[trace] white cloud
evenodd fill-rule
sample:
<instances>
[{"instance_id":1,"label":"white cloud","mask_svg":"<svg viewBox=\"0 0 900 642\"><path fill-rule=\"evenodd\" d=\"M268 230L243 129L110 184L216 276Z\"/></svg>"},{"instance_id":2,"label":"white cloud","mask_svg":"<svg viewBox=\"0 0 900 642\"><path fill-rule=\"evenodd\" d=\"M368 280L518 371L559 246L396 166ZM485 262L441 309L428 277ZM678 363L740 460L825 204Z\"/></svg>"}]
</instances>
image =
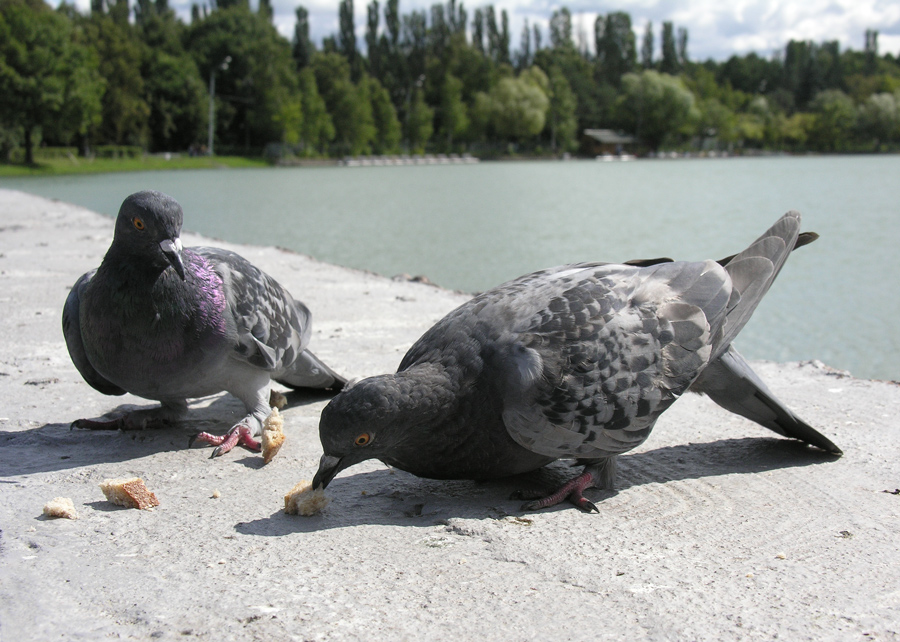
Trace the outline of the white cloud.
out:
<instances>
[{"instance_id":1,"label":"white cloud","mask_svg":"<svg viewBox=\"0 0 900 642\"><path fill-rule=\"evenodd\" d=\"M734 54L743 55L753 51L763 56L784 48L789 39L820 41L838 40L842 48L862 49L866 29L879 30L879 52L900 55L900 3L895 0L660 0L573 0L566 2L555 0L494 0L496 10L506 9L509 15L511 37L516 47L525 20L543 26L546 44L546 25L554 10L567 6L572 13L575 35L582 31L593 49L593 25L596 15L617 11L629 12L639 43L647 21L652 21L657 38L663 21L671 21L678 27L686 27L689 33L688 52L692 60L724 60ZM287 39L293 36L296 6L303 5L310 14L311 35L316 43L338 30L338 0L273 0L276 27ZM354 4L357 32L361 39L365 29L367 0L356 0ZM416 10L429 11L435 0L400 0L401 14ZM186 22L190 19L191 0L170 0L170 4ZM475 9L490 3L459 0L464 4L471 20ZM90 0L75 0L76 7L87 12ZM380 0L382 11L387 2Z\"/></svg>"}]
</instances>

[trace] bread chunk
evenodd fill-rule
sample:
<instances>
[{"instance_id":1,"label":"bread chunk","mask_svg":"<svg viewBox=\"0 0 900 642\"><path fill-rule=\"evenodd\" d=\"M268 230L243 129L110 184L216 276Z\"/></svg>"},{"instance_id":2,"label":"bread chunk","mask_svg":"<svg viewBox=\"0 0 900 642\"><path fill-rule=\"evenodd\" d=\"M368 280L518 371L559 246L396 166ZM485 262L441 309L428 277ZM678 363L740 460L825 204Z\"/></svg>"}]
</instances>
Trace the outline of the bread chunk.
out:
<instances>
[{"instance_id":1,"label":"bread chunk","mask_svg":"<svg viewBox=\"0 0 900 642\"><path fill-rule=\"evenodd\" d=\"M48 502L43 508L43 514L49 517L73 519L78 519L78 515L73 502L70 498L62 497L56 497Z\"/></svg>"},{"instance_id":2,"label":"bread chunk","mask_svg":"<svg viewBox=\"0 0 900 642\"><path fill-rule=\"evenodd\" d=\"M311 516L321 511L331 500L325 496L323 489L317 489L313 490L311 484L308 480L303 480L297 484L284 496L285 506L285 513L294 515Z\"/></svg>"},{"instance_id":3,"label":"bread chunk","mask_svg":"<svg viewBox=\"0 0 900 642\"><path fill-rule=\"evenodd\" d=\"M275 456L283 444L286 438L283 429L284 420L277 407L272 407L271 414L264 420L261 439L263 460L265 464L269 463Z\"/></svg>"},{"instance_id":4,"label":"bread chunk","mask_svg":"<svg viewBox=\"0 0 900 642\"><path fill-rule=\"evenodd\" d=\"M141 478L123 478L121 479L108 479L101 483L100 487L107 499L112 503L130 508L147 509L154 507L160 504L154 493L150 492Z\"/></svg>"}]
</instances>

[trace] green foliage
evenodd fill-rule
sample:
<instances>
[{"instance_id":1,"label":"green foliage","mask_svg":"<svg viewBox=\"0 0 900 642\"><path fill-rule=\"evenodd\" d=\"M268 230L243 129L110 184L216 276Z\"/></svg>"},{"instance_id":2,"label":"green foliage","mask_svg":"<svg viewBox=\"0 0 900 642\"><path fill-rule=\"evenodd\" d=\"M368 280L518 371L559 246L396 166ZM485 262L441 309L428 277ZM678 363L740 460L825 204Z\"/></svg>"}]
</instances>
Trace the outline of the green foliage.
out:
<instances>
[{"instance_id":1,"label":"green foliage","mask_svg":"<svg viewBox=\"0 0 900 642\"><path fill-rule=\"evenodd\" d=\"M810 106L815 117L812 127L809 132L809 141L816 148L823 151L840 151L846 149L851 134L856 124L856 111L853 103L849 96L838 90L825 90L816 95Z\"/></svg>"},{"instance_id":2,"label":"green foliage","mask_svg":"<svg viewBox=\"0 0 900 642\"><path fill-rule=\"evenodd\" d=\"M679 78L651 70L646 70L642 72L626 74L622 79L622 93L619 98L618 107L622 121L628 124L629 130L636 132L637 136L653 150L658 150L664 141L668 138L672 139L688 133L690 126L700 119L700 115L696 107L694 96Z\"/></svg>"},{"instance_id":3,"label":"green foliage","mask_svg":"<svg viewBox=\"0 0 900 642\"><path fill-rule=\"evenodd\" d=\"M18 0L5 0L0 6L0 121L6 127L21 128L24 139L26 164L34 163L33 150L36 139L43 129L45 135L67 142L74 135L83 133L98 121L103 84L98 74L96 55L80 43L72 22L63 15L52 11L42 3L31 5Z\"/></svg>"},{"instance_id":4,"label":"green foliage","mask_svg":"<svg viewBox=\"0 0 900 642\"><path fill-rule=\"evenodd\" d=\"M421 89L416 88L411 99L410 105L407 115L406 128L406 137L411 153L424 153L425 148L433 133L433 124L434 110L427 105L424 99L424 94Z\"/></svg>"},{"instance_id":5,"label":"green foliage","mask_svg":"<svg viewBox=\"0 0 900 642\"><path fill-rule=\"evenodd\" d=\"M576 116L577 100L566 78L558 68L553 68L550 73L549 82L549 93L550 101L547 119L547 127L550 132L550 142L551 150L555 152L559 150L566 152L574 151L577 147L577 120Z\"/></svg>"},{"instance_id":6,"label":"green foliage","mask_svg":"<svg viewBox=\"0 0 900 642\"><path fill-rule=\"evenodd\" d=\"M867 31L865 51L840 50L837 42L788 41L782 54L764 58L752 53L722 62L688 60L688 29L667 22L657 31L647 22L639 54L630 14L618 10L596 17L591 52L581 32L575 44L572 13L563 5L554 10L548 27L524 24L519 52L510 51L509 15L488 3L468 14L459 0L437 0L429 9L401 13L399 0L367 0L364 25L355 24L353 0L336 2L338 31L325 39L319 52L310 38L309 12L298 5L292 41L283 38L272 24L273 1L223 0L193 8L191 24L185 25L163 0L132 0L133 22L127 0L92 0L89 16L64 3L55 12L41 0L0 0L0 156L22 147L30 163L37 143L72 145L87 155L128 146L150 152L196 149L207 140L210 81L215 80L215 135L217 147L255 154L269 144L302 156L438 151L465 151L492 154L519 146L556 153L577 150L581 131L587 128L613 128L637 135L646 149L669 145L738 150L747 148L832 151L883 151L900 149L900 59L877 55L877 31ZM653 58L657 35L662 56ZM365 51L357 45L364 27Z\"/></svg>"},{"instance_id":7,"label":"green foliage","mask_svg":"<svg viewBox=\"0 0 900 642\"><path fill-rule=\"evenodd\" d=\"M872 139L877 150L881 143L897 137L900 132L900 91L893 93L880 93L871 95L859 108L857 123L862 137Z\"/></svg>"},{"instance_id":8,"label":"green foliage","mask_svg":"<svg viewBox=\"0 0 900 642\"><path fill-rule=\"evenodd\" d=\"M335 131L332 119L328 111L324 100L319 93L313 70L307 67L301 70L299 74L299 81L302 110L300 141L306 156L326 153L328 146L335 136Z\"/></svg>"},{"instance_id":9,"label":"green foliage","mask_svg":"<svg viewBox=\"0 0 900 642\"><path fill-rule=\"evenodd\" d=\"M226 145L248 150L261 148L268 142L281 140L282 127L276 118L285 104L296 100L298 79L289 44L265 17L251 11L246 3L237 3L225 9L218 8L197 24L192 24L187 34L188 50L197 62L202 78L208 80L213 72L216 76L216 139Z\"/></svg>"},{"instance_id":10,"label":"green foliage","mask_svg":"<svg viewBox=\"0 0 900 642\"><path fill-rule=\"evenodd\" d=\"M518 78L508 77L502 78L490 93L491 107L491 122L494 130L502 138L512 141L522 141L536 136L543 130L549 105L549 99L545 89L548 85L547 76L539 69L534 67L521 73Z\"/></svg>"}]
</instances>

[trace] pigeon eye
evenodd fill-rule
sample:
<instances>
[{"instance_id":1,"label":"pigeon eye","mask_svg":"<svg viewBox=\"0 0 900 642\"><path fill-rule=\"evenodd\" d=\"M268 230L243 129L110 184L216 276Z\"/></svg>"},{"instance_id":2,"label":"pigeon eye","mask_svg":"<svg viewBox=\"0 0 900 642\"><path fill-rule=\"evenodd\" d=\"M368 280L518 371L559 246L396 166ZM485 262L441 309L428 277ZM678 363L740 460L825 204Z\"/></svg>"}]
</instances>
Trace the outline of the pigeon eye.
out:
<instances>
[{"instance_id":1,"label":"pigeon eye","mask_svg":"<svg viewBox=\"0 0 900 642\"><path fill-rule=\"evenodd\" d=\"M365 446L370 443L372 436L368 433L363 433L356 437L354 443L358 446Z\"/></svg>"},{"instance_id":2,"label":"pigeon eye","mask_svg":"<svg viewBox=\"0 0 900 642\"><path fill-rule=\"evenodd\" d=\"M132 222L134 226L137 230L142 231L145 229L145 225L142 219L138 217L134 217L136 218L133 218Z\"/></svg>"}]
</instances>

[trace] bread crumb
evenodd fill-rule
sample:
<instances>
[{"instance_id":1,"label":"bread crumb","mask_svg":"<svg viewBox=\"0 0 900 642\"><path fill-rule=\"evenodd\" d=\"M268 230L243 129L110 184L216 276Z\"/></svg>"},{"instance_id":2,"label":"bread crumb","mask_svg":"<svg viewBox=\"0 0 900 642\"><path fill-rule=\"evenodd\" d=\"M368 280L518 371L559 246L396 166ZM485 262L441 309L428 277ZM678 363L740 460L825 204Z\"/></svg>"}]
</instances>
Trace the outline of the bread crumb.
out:
<instances>
[{"instance_id":1,"label":"bread crumb","mask_svg":"<svg viewBox=\"0 0 900 642\"><path fill-rule=\"evenodd\" d=\"M218 489L214 489L212 493L211 498L217 499L221 497L221 494L219 490Z\"/></svg>"},{"instance_id":2,"label":"bread crumb","mask_svg":"<svg viewBox=\"0 0 900 642\"><path fill-rule=\"evenodd\" d=\"M73 502L70 498L64 497L56 497L48 502L43 508L43 514L49 517L73 519L78 519L78 515Z\"/></svg>"},{"instance_id":3,"label":"bread crumb","mask_svg":"<svg viewBox=\"0 0 900 642\"><path fill-rule=\"evenodd\" d=\"M279 410L283 409L287 403L287 399L285 395L278 391L274 390L270 390L269 402L269 406L275 408Z\"/></svg>"},{"instance_id":4,"label":"bread crumb","mask_svg":"<svg viewBox=\"0 0 900 642\"><path fill-rule=\"evenodd\" d=\"M282 446L285 440L285 435L283 431L283 427L284 423L283 418L276 407L272 407L271 413L265 420L263 424L261 440L264 464L269 463L275 456Z\"/></svg>"},{"instance_id":5,"label":"bread crumb","mask_svg":"<svg viewBox=\"0 0 900 642\"><path fill-rule=\"evenodd\" d=\"M154 493L150 492L141 478L125 478L121 479L108 479L101 483L100 487L107 499L112 503L130 508L148 509L160 504Z\"/></svg>"},{"instance_id":6,"label":"bread crumb","mask_svg":"<svg viewBox=\"0 0 900 642\"><path fill-rule=\"evenodd\" d=\"M311 516L321 511L331 500L325 496L323 488L313 490L311 484L308 480L303 480L297 484L284 496L285 506L285 513L306 516Z\"/></svg>"}]
</instances>

